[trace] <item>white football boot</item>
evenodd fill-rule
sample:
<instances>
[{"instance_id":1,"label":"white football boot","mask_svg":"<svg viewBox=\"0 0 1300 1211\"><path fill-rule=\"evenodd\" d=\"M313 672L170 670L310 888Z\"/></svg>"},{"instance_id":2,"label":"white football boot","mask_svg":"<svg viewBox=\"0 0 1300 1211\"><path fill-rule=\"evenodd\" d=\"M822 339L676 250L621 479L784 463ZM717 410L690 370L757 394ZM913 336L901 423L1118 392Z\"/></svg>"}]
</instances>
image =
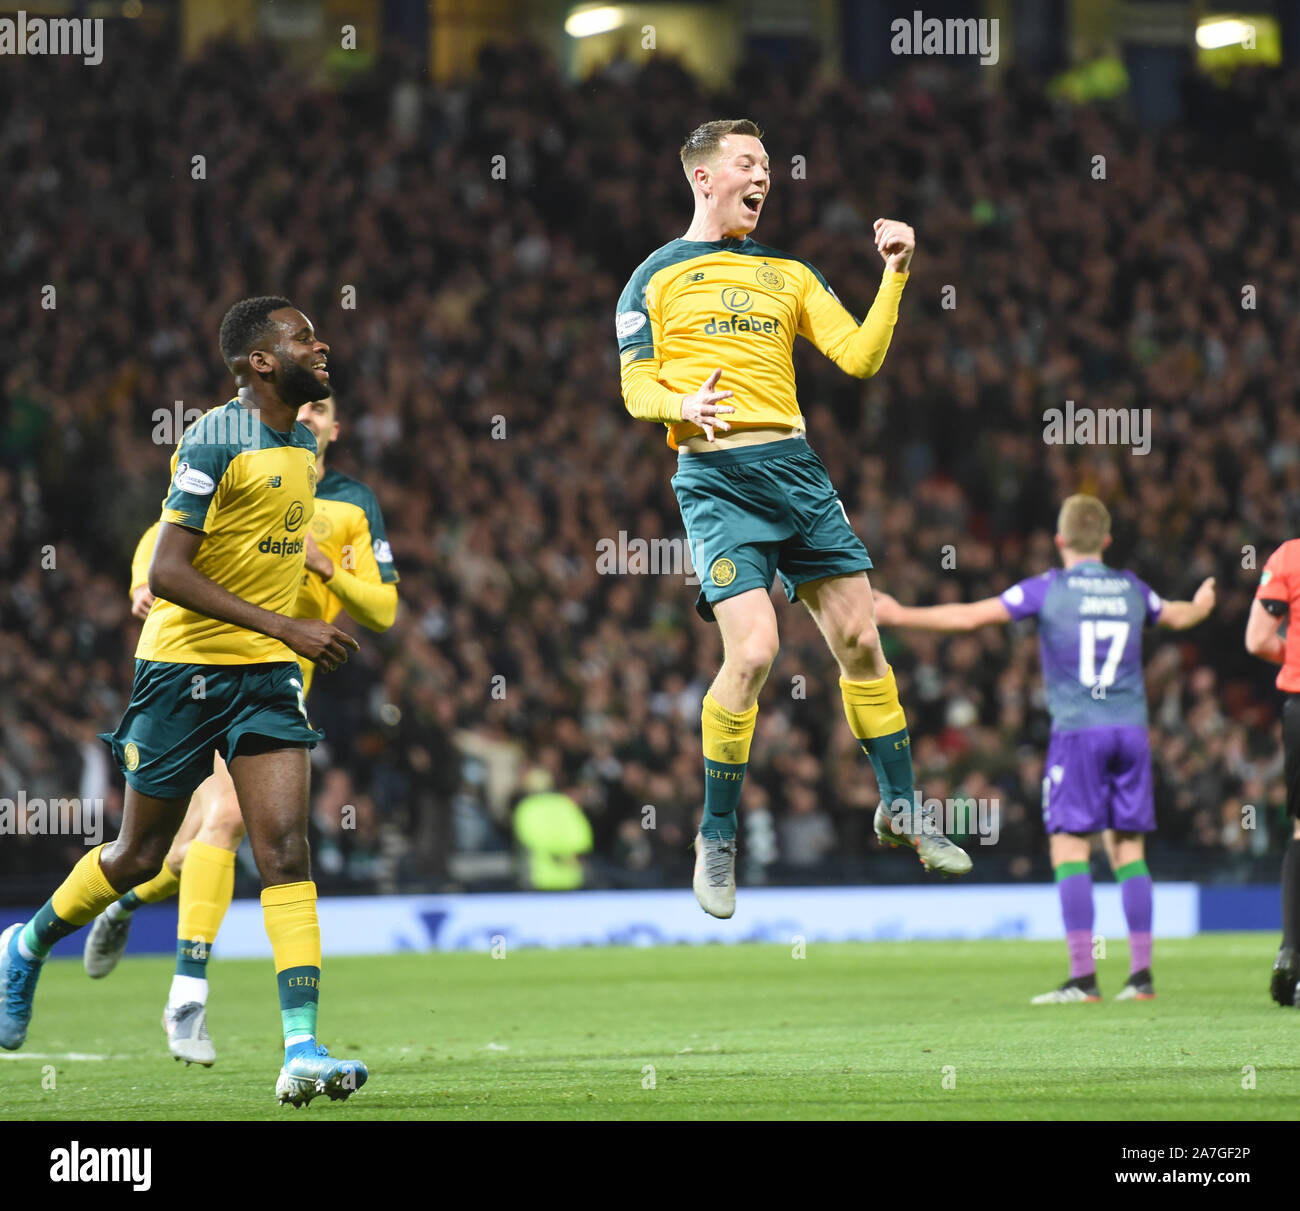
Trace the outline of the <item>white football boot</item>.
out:
<instances>
[{"instance_id":1,"label":"white football boot","mask_svg":"<svg viewBox=\"0 0 1300 1211\"><path fill-rule=\"evenodd\" d=\"M737 848L735 839L705 838L701 832L695 840L696 858L694 872L693 887L697 900L706 913L721 919L728 919L734 914L736 885L735 870Z\"/></svg>"}]
</instances>

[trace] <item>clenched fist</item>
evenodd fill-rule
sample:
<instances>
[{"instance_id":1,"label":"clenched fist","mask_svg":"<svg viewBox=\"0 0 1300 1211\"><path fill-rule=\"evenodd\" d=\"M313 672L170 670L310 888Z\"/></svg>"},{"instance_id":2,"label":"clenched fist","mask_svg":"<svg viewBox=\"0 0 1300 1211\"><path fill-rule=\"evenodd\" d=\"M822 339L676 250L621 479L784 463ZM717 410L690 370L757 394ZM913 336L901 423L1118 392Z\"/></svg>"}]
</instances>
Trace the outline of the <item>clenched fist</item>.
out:
<instances>
[{"instance_id":1,"label":"clenched fist","mask_svg":"<svg viewBox=\"0 0 1300 1211\"><path fill-rule=\"evenodd\" d=\"M897 220L878 218L873 225L877 248L885 262L887 268L895 272L907 272L915 247L915 233L912 227Z\"/></svg>"}]
</instances>

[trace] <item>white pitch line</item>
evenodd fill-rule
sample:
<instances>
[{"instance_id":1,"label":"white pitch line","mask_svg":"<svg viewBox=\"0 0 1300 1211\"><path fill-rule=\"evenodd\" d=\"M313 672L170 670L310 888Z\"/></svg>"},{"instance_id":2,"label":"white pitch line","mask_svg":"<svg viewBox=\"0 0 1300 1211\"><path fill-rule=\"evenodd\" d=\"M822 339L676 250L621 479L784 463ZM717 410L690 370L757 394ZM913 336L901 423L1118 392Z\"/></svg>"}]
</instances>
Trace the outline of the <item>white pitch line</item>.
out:
<instances>
[{"instance_id":1,"label":"white pitch line","mask_svg":"<svg viewBox=\"0 0 1300 1211\"><path fill-rule=\"evenodd\" d=\"M72 1052L66 1053L50 1053L26 1052L24 1053L0 1053L0 1060L20 1061L25 1060L96 1061L125 1060L133 1058L132 1056Z\"/></svg>"}]
</instances>

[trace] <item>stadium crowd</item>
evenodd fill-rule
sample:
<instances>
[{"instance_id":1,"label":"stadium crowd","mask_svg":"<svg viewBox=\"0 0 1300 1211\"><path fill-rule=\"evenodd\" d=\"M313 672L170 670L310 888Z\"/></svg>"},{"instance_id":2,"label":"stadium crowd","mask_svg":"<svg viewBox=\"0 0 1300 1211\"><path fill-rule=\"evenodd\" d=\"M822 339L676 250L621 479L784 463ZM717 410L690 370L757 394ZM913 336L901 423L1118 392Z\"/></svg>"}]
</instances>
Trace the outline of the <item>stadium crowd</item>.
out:
<instances>
[{"instance_id":1,"label":"stadium crowd","mask_svg":"<svg viewBox=\"0 0 1300 1211\"><path fill-rule=\"evenodd\" d=\"M621 287L644 256L685 230L691 211L676 152L686 132L710 117L752 115L765 130L775 186L758 238L816 264L855 315L869 307L881 269L869 223L888 214L916 227L919 247L890 354L876 379L856 382L801 342L796 367L809 432L876 564L873 582L909 603L979 599L1053 565L1055 507L1071 491L1100 495L1115 519L1112 556L1166 596L1188 598L1205 574L1219 577L1218 612L1196 631L1149 637L1148 676L1160 830L1150 856L1156 877L1273 877L1283 789L1273 673L1242 650L1244 620L1263 560L1300 525L1300 215L1287 205L1300 123L1300 76L1244 75L1226 90L1189 82L1183 122L1159 133L1133 127L1120 104L1079 108L1047 100L1046 85L915 66L872 89L755 61L717 93L662 58L570 84L535 46L492 47L462 84L435 87L402 55L336 86L293 73L256 46L216 45L188 64L161 43L147 78L109 42L95 92L63 87L64 63L27 59L2 73L0 327L6 334L0 418L0 796L102 798L111 837L122 783L95 733L113 729L128 695L138 623L129 616L128 565L136 537L157 515L177 430L158 414L219 404L231 394L215 341L222 312L245 294L288 294L329 342L342 434L330 460L377 492L401 577L398 623L314 688L310 713L329 738L315 753L315 856L322 890L509 885L510 815L525 786L552 783L581 803L594 828L590 885L687 885L701 790L699 704L721 654L682 569L642 575L598 566L598 542L683 537L662 428L631 421L620 401L612 312ZM998 844L975 847L976 879L1048 877L1039 811L1047 726L1032 625L958 636L888 635L925 795L997 801ZM783 645L763 697L743 805L741 881L914 880L920 866L882 851L869 830L876 785L844 722L833 663L803 610L780 605ZM1080 407L1149 409L1150 449L1046 443L1043 414L1069 400ZM3 837L0 860L8 897L33 896L82 849L80 838Z\"/></svg>"}]
</instances>

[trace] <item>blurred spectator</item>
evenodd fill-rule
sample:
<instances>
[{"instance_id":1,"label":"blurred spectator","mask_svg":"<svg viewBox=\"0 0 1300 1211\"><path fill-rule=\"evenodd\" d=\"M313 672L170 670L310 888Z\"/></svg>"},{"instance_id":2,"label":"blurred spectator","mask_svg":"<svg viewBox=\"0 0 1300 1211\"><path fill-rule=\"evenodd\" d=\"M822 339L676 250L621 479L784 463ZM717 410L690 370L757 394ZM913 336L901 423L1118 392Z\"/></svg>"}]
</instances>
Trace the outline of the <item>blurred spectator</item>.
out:
<instances>
[{"instance_id":1,"label":"blurred spectator","mask_svg":"<svg viewBox=\"0 0 1300 1211\"><path fill-rule=\"evenodd\" d=\"M578 804L568 796L554 791L550 773L536 768L525 775L523 782L526 793L514 809L514 837L524 853L520 881L522 887L538 890L574 890L583 886L584 875L581 857L592 851L593 837L591 826Z\"/></svg>"},{"instance_id":2,"label":"blurred spectator","mask_svg":"<svg viewBox=\"0 0 1300 1211\"><path fill-rule=\"evenodd\" d=\"M829 816L820 809L816 789L801 783L791 783L786 786L786 800L790 808L780 825L780 851L787 865L800 870L819 866L835 847L835 832Z\"/></svg>"}]
</instances>

